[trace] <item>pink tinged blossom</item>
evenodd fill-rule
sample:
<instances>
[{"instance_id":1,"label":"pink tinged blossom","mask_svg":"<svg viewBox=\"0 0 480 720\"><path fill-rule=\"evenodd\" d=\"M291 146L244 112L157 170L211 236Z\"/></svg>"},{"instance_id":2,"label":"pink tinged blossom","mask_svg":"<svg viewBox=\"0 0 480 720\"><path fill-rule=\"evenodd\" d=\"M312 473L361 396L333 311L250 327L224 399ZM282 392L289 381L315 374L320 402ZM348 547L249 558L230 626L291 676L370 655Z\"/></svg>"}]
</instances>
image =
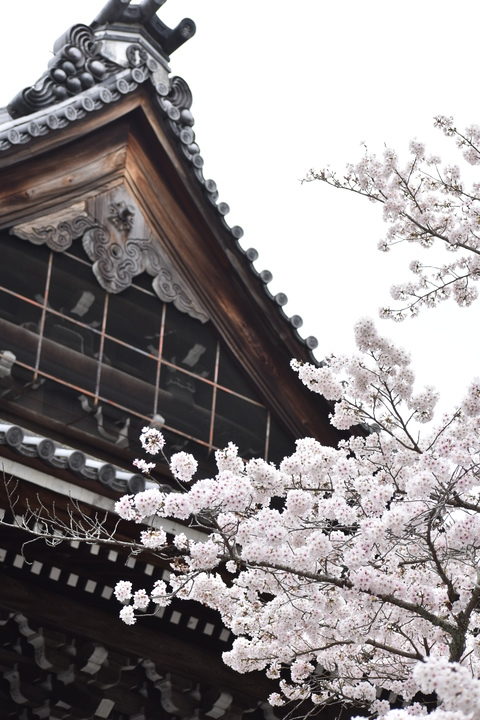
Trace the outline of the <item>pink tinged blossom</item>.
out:
<instances>
[{"instance_id":1,"label":"pink tinged blossom","mask_svg":"<svg viewBox=\"0 0 480 720\"><path fill-rule=\"evenodd\" d=\"M220 500L218 492L218 482L214 479L207 478L196 482L194 486L188 491L188 501L190 508L190 512L197 513L201 512L203 509L215 506Z\"/></svg>"},{"instance_id":2,"label":"pink tinged blossom","mask_svg":"<svg viewBox=\"0 0 480 720\"><path fill-rule=\"evenodd\" d=\"M462 281L458 281L453 284L453 292L456 302L461 306L468 307L477 299L478 295L478 290L470 284L463 280Z\"/></svg>"},{"instance_id":3,"label":"pink tinged blossom","mask_svg":"<svg viewBox=\"0 0 480 720\"><path fill-rule=\"evenodd\" d=\"M418 663L413 672L413 677L422 693L428 694L433 692L437 693L442 703L443 710L462 713L477 720L480 716L480 681L473 677L468 668L456 663L449 662L447 658L429 658L423 663Z\"/></svg>"},{"instance_id":4,"label":"pink tinged blossom","mask_svg":"<svg viewBox=\"0 0 480 720\"><path fill-rule=\"evenodd\" d=\"M150 599L147 594L145 589L140 589L135 592L133 596L133 606L132 604L133 609L138 609L142 610L146 609L150 601Z\"/></svg>"},{"instance_id":5,"label":"pink tinged blossom","mask_svg":"<svg viewBox=\"0 0 480 720\"><path fill-rule=\"evenodd\" d=\"M152 488L136 494L134 497L134 504L139 517L140 518L150 517L155 514L162 504L165 496L157 488Z\"/></svg>"},{"instance_id":6,"label":"pink tinged blossom","mask_svg":"<svg viewBox=\"0 0 480 720\"><path fill-rule=\"evenodd\" d=\"M140 537L141 542L146 548L154 550L158 550L166 546L167 542L167 536L165 530L159 529L161 530L150 530L141 532Z\"/></svg>"},{"instance_id":7,"label":"pink tinged blossom","mask_svg":"<svg viewBox=\"0 0 480 720\"><path fill-rule=\"evenodd\" d=\"M274 661L268 668L267 666L266 673L267 677L271 679L279 679L280 677L281 665L278 661Z\"/></svg>"},{"instance_id":8,"label":"pink tinged blossom","mask_svg":"<svg viewBox=\"0 0 480 720\"><path fill-rule=\"evenodd\" d=\"M425 154L425 146L424 144L414 140L413 139L410 143L410 152L416 156L420 160L424 158Z\"/></svg>"},{"instance_id":9,"label":"pink tinged blossom","mask_svg":"<svg viewBox=\"0 0 480 720\"><path fill-rule=\"evenodd\" d=\"M375 700L371 705L371 710L377 714L379 718L383 718L386 714L386 713L390 711L390 703L385 700Z\"/></svg>"},{"instance_id":10,"label":"pink tinged blossom","mask_svg":"<svg viewBox=\"0 0 480 720\"><path fill-rule=\"evenodd\" d=\"M216 543L211 540L208 540L204 542L196 542L190 543L189 552L189 562L191 570L206 569L213 569L217 564L219 552L219 548Z\"/></svg>"},{"instance_id":11,"label":"pink tinged blossom","mask_svg":"<svg viewBox=\"0 0 480 720\"><path fill-rule=\"evenodd\" d=\"M163 503L162 517L172 517L181 520L187 520L195 511L189 494L177 493L170 493L165 496Z\"/></svg>"},{"instance_id":12,"label":"pink tinged blossom","mask_svg":"<svg viewBox=\"0 0 480 720\"><path fill-rule=\"evenodd\" d=\"M246 465L246 472L250 482L252 493L255 502L269 504L271 496L277 495L281 495L285 487L289 481L288 475L282 473L272 464L260 459L251 459Z\"/></svg>"},{"instance_id":13,"label":"pink tinged blossom","mask_svg":"<svg viewBox=\"0 0 480 720\"><path fill-rule=\"evenodd\" d=\"M435 406L440 395L431 387L426 387L423 391L415 396L412 396L408 403L409 407L415 411L415 417L418 422L425 423L431 421L433 418Z\"/></svg>"},{"instance_id":14,"label":"pink tinged blossom","mask_svg":"<svg viewBox=\"0 0 480 720\"><path fill-rule=\"evenodd\" d=\"M286 503L286 508L289 513L296 516L305 516L313 508L314 500L311 493L301 490L291 490L287 492Z\"/></svg>"},{"instance_id":15,"label":"pink tinged blossom","mask_svg":"<svg viewBox=\"0 0 480 720\"><path fill-rule=\"evenodd\" d=\"M130 605L125 605L120 611L120 619L127 625L133 625L136 623L137 619L134 614L134 608Z\"/></svg>"},{"instance_id":16,"label":"pink tinged blossom","mask_svg":"<svg viewBox=\"0 0 480 720\"><path fill-rule=\"evenodd\" d=\"M414 260L410 263L409 267L412 272L416 274L420 273L423 267L419 260Z\"/></svg>"},{"instance_id":17,"label":"pink tinged blossom","mask_svg":"<svg viewBox=\"0 0 480 720\"><path fill-rule=\"evenodd\" d=\"M198 466L197 460L191 454L184 452L179 452L171 456L170 463L170 469L175 478L185 483L188 483L192 481L193 476L197 470Z\"/></svg>"},{"instance_id":18,"label":"pink tinged blossom","mask_svg":"<svg viewBox=\"0 0 480 720\"><path fill-rule=\"evenodd\" d=\"M234 473L242 473L244 470L244 463L238 454L238 447L233 443L229 441L227 448L215 451L215 458L219 472L224 471L228 471Z\"/></svg>"},{"instance_id":19,"label":"pink tinged blossom","mask_svg":"<svg viewBox=\"0 0 480 720\"><path fill-rule=\"evenodd\" d=\"M132 520L136 519L137 515L134 505L133 500L134 496L130 495L126 495L121 498L115 504L115 512L123 519L128 520Z\"/></svg>"},{"instance_id":20,"label":"pink tinged blossom","mask_svg":"<svg viewBox=\"0 0 480 720\"><path fill-rule=\"evenodd\" d=\"M311 675L315 669L315 666L311 663L303 659L297 659L292 663L290 673L291 671L291 678L293 682L298 683L303 681Z\"/></svg>"},{"instance_id":21,"label":"pink tinged blossom","mask_svg":"<svg viewBox=\"0 0 480 720\"><path fill-rule=\"evenodd\" d=\"M471 384L468 390L467 395L461 407L468 417L474 417L480 415L480 379L475 379Z\"/></svg>"},{"instance_id":22,"label":"pink tinged blossom","mask_svg":"<svg viewBox=\"0 0 480 720\"><path fill-rule=\"evenodd\" d=\"M332 543L326 534L327 533L317 530L308 535L308 546L310 551L314 556L318 560L324 559L333 549Z\"/></svg>"},{"instance_id":23,"label":"pink tinged blossom","mask_svg":"<svg viewBox=\"0 0 480 720\"><path fill-rule=\"evenodd\" d=\"M165 442L163 434L157 429L146 426L142 430L140 437L140 439L143 449L148 453L154 455L158 454L163 449Z\"/></svg>"},{"instance_id":24,"label":"pink tinged blossom","mask_svg":"<svg viewBox=\"0 0 480 720\"><path fill-rule=\"evenodd\" d=\"M132 596L132 583L129 581L122 581L118 581L114 589L114 593L118 601L124 603L129 602Z\"/></svg>"},{"instance_id":25,"label":"pink tinged blossom","mask_svg":"<svg viewBox=\"0 0 480 720\"><path fill-rule=\"evenodd\" d=\"M242 474L239 474L223 470L218 475L218 485L216 489L216 501L221 504L222 509L226 511L241 511L247 508L251 504L253 495L253 489L249 478Z\"/></svg>"},{"instance_id":26,"label":"pink tinged blossom","mask_svg":"<svg viewBox=\"0 0 480 720\"><path fill-rule=\"evenodd\" d=\"M356 408L351 407L347 402L340 402L335 405L335 411L331 418L331 422L333 426L340 430L347 430L361 421L361 415Z\"/></svg>"},{"instance_id":27,"label":"pink tinged blossom","mask_svg":"<svg viewBox=\"0 0 480 720\"><path fill-rule=\"evenodd\" d=\"M180 550L184 550L187 549L188 545L188 541L187 537L184 533L180 533L175 536L173 541L175 546Z\"/></svg>"},{"instance_id":28,"label":"pink tinged blossom","mask_svg":"<svg viewBox=\"0 0 480 720\"><path fill-rule=\"evenodd\" d=\"M145 460L136 458L138 459L134 459L133 464L136 467L143 473L147 474L151 472L155 467L157 463L150 462L146 462Z\"/></svg>"},{"instance_id":29,"label":"pink tinged blossom","mask_svg":"<svg viewBox=\"0 0 480 720\"><path fill-rule=\"evenodd\" d=\"M151 594L151 601L156 604L163 607L170 605L171 599L168 592L166 583L161 580L157 580L154 584Z\"/></svg>"},{"instance_id":30,"label":"pink tinged blossom","mask_svg":"<svg viewBox=\"0 0 480 720\"><path fill-rule=\"evenodd\" d=\"M292 369L297 372L300 379L309 389L322 395L328 400L338 400L342 397L343 391L342 386L335 377L334 373L327 367L316 367L308 363L301 363L292 359L291 364Z\"/></svg>"}]
</instances>

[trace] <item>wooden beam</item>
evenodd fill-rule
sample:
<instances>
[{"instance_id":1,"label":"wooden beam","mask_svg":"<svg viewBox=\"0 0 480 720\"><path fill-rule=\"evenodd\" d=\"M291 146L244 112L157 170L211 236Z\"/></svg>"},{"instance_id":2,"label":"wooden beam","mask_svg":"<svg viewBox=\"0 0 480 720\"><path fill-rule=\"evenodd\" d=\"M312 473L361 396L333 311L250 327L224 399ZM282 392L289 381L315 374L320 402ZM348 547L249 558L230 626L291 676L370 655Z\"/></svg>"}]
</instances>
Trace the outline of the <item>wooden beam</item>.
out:
<instances>
[{"instance_id":1,"label":"wooden beam","mask_svg":"<svg viewBox=\"0 0 480 720\"><path fill-rule=\"evenodd\" d=\"M327 419L330 409L328 403L306 390L291 371L288 363L293 355L307 361L308 350L298 342L274 303L265 293L263 284L251 270L249 262L235 247L235 241L205 195L205 191L182 156L166 121L156 108L148 89L117 103L110 111L97 113L86 120L72 125L68 133L52 133L52 139L32 143L29 160L19 152L14 165L0 180L1 228L93 195L115 183L126 182L150 219L159 240L177 261L182 274L207 310L227 345L247 370L264 401L275 413L295 437L314 436L326 444L335 445L342 434L330 426Z\"/></svg>"}]
</instances>

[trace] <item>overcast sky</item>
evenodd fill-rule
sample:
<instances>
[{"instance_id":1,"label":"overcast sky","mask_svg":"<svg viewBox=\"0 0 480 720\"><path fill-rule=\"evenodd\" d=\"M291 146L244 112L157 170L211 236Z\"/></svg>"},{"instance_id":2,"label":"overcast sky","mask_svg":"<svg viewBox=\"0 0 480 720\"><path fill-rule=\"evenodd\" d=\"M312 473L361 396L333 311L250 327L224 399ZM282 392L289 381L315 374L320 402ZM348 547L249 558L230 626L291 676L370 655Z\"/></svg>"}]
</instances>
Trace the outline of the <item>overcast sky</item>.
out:
<instances>
[{"instance_id":1,"label":"overcast sky","mask_svg":"<svg viewBox=\"0 0 480 720\"><path fill-rule=\"evenodd\" d=\"M453 114L459 125L480 122L478 91L478 32L480 12L477 2L458 0L454 6L444 0L404 0L400 4L381 0L337 0L333 2L308 0L169 0L158 14L168 25L173 25L188 15L197 23L197 35L171 57L172 72L185 78L193 91L196 135L205 161L204 173L217 182L221 199L230 205L229 223L243 226L246 246L259 250L258 268L273 271L272 292L284 291L288 296L287 314L300 314L304 319L302 333L319 339L318 357L352 348L352 325L359 316L377 317L378 306L388 304L390 283L407 279L409 261L416 253L410 248L384 256L375 249L384 231L379 207L315 183L299 183L308 168L329 165L340 168L361 156L361 141L380 153L385 143L405 152L411 138L423 139L442 154L446 141L432 127L433 114ZM469 379L479 374L480 344L478 337L480 303L467 311L446 306L400 325L378 320L381 331L412 351L419 381L437 386L449 403L460 397ZM15 3L2 1L2 23L0 104L4 106L19 89L34 82L45 69L54 40L72 24L92 21L104 0L25 0Z\"/></svg>"}]
</instances>

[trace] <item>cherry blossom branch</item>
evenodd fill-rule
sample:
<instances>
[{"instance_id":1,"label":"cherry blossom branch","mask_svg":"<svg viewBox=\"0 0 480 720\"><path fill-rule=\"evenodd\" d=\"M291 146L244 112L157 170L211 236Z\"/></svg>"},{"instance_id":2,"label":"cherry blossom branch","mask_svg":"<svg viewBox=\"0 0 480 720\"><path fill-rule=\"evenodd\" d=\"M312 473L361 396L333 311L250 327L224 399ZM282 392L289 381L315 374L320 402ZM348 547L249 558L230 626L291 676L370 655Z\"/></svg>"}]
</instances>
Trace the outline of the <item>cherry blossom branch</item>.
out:
<instances>
[{"instance_id":1,"label":"cherry blossom branch","mask_svg":"<svg viewBox=\"0 0 480 720\"><path fill-rule=\"evenodd\" d=\"M433 625L441 628L447 633L454 636L458 630L456 626L430 612L424 606L406 601L392 594L373 592L367 588L356 588L353 582L347 579L338 578L320 573L312 573L303 571L279 564L270 564L262 562L251 562L247 564L250 567L267 569L271 571L275 571L293 574L297 577L305 578L317 583L334 586L343 589L354 589L361 593L383 602L408 611L421 617Z\"/></svg>"}]
</instances>

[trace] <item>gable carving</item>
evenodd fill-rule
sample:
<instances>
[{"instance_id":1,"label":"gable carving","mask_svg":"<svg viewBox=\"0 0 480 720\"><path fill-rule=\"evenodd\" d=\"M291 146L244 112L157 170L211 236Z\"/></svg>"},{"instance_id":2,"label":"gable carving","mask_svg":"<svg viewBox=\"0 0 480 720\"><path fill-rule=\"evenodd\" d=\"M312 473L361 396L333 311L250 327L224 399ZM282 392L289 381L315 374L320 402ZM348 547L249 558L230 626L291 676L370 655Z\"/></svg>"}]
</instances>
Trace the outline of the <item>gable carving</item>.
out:
<instances>
[{"instance_id":1,"label":"gable carving","mask_svg":"<svg viewBox=\"0 0 480 720\"><path fill-rule=\"evenodd\" d=\"M70 208L51 215L40 218L31 222L23 223L12 228L11 233L36 245L45 245L55 252L63 252L70 248L74 240L82 236L84 232L96 224L95 220L85 213L85 203L78 203Z\"/></svg>"},{"instance_id":2,"label":"gable carving","mask_svg":"<svg viewBox=\"0 0 480 720\"><path fill-rule=\"evenodd\" d=\"M161 272L162 264L159 252L154 248L150 239L127 238L110 231L102 225L95 225L83 234L82 241L85 252L93 263L92 269L100 285L108 292L116 294L121 292L132 284L133 278L145 271L154 276Z\"/></svg>"},{"instance_id":3,"label":"gable carving","mask_svg":"<svg viewBox=\"0 0 480 720\"><path fill-rule=\"evenodd\" d=\"M171 303L180 311L205 323L209 318L200 302L187 286L161 246L155 239L142 214L132 201L124 187L118 187L91 200L75 204L68 208L15 226L10 230L11 234L37 245L45 245L55 252L66 252L74 241L81 239L83 247L92 264L92 270L100 286L107 292L114 294L120 293L131 285L134 278L144 272L153 277L152 286L155 293L164 302Z\"/></svg>"}]
</instances>

